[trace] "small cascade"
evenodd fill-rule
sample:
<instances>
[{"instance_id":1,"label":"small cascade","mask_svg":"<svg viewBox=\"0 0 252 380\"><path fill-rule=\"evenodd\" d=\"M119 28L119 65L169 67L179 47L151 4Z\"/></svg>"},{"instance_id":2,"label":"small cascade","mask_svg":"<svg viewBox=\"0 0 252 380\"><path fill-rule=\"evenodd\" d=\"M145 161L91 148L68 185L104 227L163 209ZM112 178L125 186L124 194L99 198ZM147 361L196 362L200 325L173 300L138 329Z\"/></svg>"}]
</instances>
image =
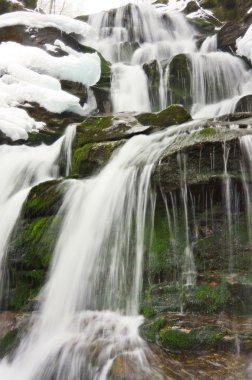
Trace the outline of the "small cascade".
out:
<instances>
[{"instance_id":1,"label":"small cascade","mask_svg":"<svg viewBox=\"0 0 252 380\"><path fill-rule=\"evenodd\" d=\"M42 145L37 147L21 146L14 146L2 145L0 148L0 173L1 177L0 190L0 225L2 233L0 240L0 289L3 285L5 274L5 260L9 241L11 234L20 214L24 202L31 188L41 182L59 177L59 161L61 150L65 151L67 168L70 168L70 149L73 137L72 132L73 128L71 125L70 129L67 129L66 136L61 138L50 146Z\"/></svg>"},{"instance_id":2,"label":"small cascade","mask_svg":"<svg viewBox=\"0 0 252 380\"><path fill-rule=\"evenodd\" d=\"M141 66L131 66L120 63L114 65L112 69L112 77L111 94L113 103L113 107L115 112L122 112L126 110L128 111L149 112L151 111L150 101L148 91L148 85L147 78ZM135 86L137 82L138 86Z\"/></svg>"},{"instance_id":3,"label":"small cascade","mask_svg":"<svg viewBox=\"0 0 252 380\"><path fill-rule=\"evenodd\" d=\"M217 50L217 34L215 34L215 35L207 37L204 41L200 49L200 53L205 54L218 51Z\"/></svg>"},{"instance_id":4,"label":"small cascade","mask_svg":"<svg viewBox=\"0 0 252 380\"><path fill-rule=\"evenodd\" d=\"M195 32L181 13L174 13L162 15L152 6L148 4L129 4L129 5L107 12L103 12L90 16L89 21L90 25L97 31L98 38L88 39L87 43L102 53L106 59L113 63L112 70L112 99L114 111L135 111L142 112L166 108L166 77L164 74L164 68L173 56L179 53L190 53L196 50L196 45L194 39ZM159 81L158 101L145 100L145 108L142 107L142 103L135 102L135 108L127 101L123 103L124 107L118 107L117 101L119 93L122 99L131 97L134 92L145 93L147 84L143 81L144 73L143 65L157 61ZM124 74L118 75L118 67L120 67ZM152 88L152 78L148 78L150 88ZM136 75L141 79L136 81Z\"/></svg>"},{"instance_id":5,"label":"small cascade","mask_svg":"<svg viewBox=\"0 0 252 380\"><path fill-rule=\"evenodd\" d=\"M212 52L208 54L197 53L189 56L190 61L192 65L191 82L191 93L193 100L192 114L196 118L205 116L204 117L218 116L219 114L223 114L233 112L238 98L242 94L242 89L248 78L248 73L245 68L245 64L238 58L234 57L227 53L217 52Z\"/></svg>"},{"instance_id":6,"label":"small cascade","mask_svg":"<svg viewBox=\"0 0 252 380\"><path fill-rule=\"evenodd\" d=\"M241 163L243 190L245 195L246 207L247 222L248 230L248 238L249 246L252 247L252 191L252 187L251 183L252 173L252 159L251 155L252 147L252 136L248 135L244 136L240 139L241 148L243 153L243 159ZM249 174L249 179L248 177Z\"/></svg>"},{"instance_id":7,"label":"small cascade","mask_svg":"<svg viewBox=\"0 0 252 380\"><path fill-rule=\"evenodd\" d=\"M181 176L181 193L183 204L184 209L185 231L185 237L186 247L184 253L183 265L182 272L182 284L188 287L195 286L197 278L197 273L194 258L192 247L190 241L189 234L189 230L188 201L187 177L186 166L186 156L178 154L178 160L180 168Z\"/></svg>"},{"instance_id":8,"label":"small cascade","mask_svg":"<svg viewBox=\"0 0 252 380\"><path fill-rule=\"evenodd\" d=\"M232 197L232 184L231 179L228 173L228 167L227 169L228 164L229 152L229 148L226 143L224 143L223 148L224 173L223 182L224 191L223 192L225 208L226 215L227 237L227 242L229 253L229 269L230 273L232 273L234 264L233 259L233 253L232 232L232 226L233 222L231 204L233 198Z\"/></svg>"}]
</instances>

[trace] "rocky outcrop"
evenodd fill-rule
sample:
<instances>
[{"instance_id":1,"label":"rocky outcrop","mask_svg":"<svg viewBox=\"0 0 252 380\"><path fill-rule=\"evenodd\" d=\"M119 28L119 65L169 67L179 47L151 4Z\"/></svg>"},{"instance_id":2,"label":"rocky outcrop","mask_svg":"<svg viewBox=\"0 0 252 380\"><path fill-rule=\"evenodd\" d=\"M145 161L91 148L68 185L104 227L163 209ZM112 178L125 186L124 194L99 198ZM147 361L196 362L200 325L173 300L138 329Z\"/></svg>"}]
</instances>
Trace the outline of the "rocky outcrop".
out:
<instances>
[{"instance_id":1,"label":"rocky outcrop","mask_svg":"<svg viewBox=\"0 0 252 380\"><path fill-rule=\"evenodd\" d=\"M218 49L229 52L233 52L232 53L236 51L236 40L244 35L249 27L252 21L252 15L250 14L245 17L240 21L239 21L235 18L231 21L225 24L218 33L217 36L217 45Z\"/></svg>"},{"instance_id":2,"label":"rocky outcrop","mask_svg":"<svg viewBox=\"0 0 252 380\"><path fill-rule=\"evenodd\" d=\"M237 102L235 111L238 113L241 113L246 112L244 113L252 112L252 95L247 95L243 97Z\"/></svg>"},{"instance_id":3,"label":"rocky outcrop","mask_svg":"<svg viewBox=\"0 0 252 380\"><path fill-rule=\"evenodd\" d=\"M4 300L3 305L4 309L17 311L30 309L36 307L36 297L44 283L46 274L48 269L60 224L62 219L57 213L62 202L63 190L58 181L50 181L40 184L32 189L26 201L17 227L13 232L12 242L9 247L7 264L9 283L9 291L3 296Z\"/></svg>"},{"instance_id":4,"label":"rocky outcrop","mask_svg":"<svg viewBox=\"0 0 252 380\"><path fill-rule=\"evenodd\" d=\"M161 128L164 128L169 126L181 124L191 120L191 117L187 110L182 106L178 104L174 104L157 113L145 113L137 115L136 116L137 120L143 125Z\"/></svg>"},{"instance_id":5,"label":"rocky outcrop","mask_svg":"<svg viewBox=\"0 0 252 380\"><path fill-rule=\"evenodd\" d=\"M200 5L204 8L211 10L214 14L219 20L224 21L238 20L244 17L249 9L250 9L250 3L246 0L202 0Z\"/></svg>"},{"instance_id":6,"label":"rocky outcrop","mask_svg":"<svg viewBox=\"0 0 252 380\"><path fill-rule=\"evenodd\" d=\"M169 67L168 88L169 88L168 97L171 103L176 103L181 104L188 109L189 109L192 104L191 89L191 76L192 66L190 61L185 54L179 54L172 58Z\"/></svg>"}]
</instances>

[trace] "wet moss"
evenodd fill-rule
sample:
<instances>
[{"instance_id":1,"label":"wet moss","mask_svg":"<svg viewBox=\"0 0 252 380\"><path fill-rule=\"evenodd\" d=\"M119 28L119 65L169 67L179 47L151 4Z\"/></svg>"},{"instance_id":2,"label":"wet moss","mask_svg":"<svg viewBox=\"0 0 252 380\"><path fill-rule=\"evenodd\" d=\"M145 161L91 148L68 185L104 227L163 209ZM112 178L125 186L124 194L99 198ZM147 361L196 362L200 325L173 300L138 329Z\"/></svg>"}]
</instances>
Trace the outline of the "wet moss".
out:
<instances>
[{"instance_id":1,"label":"wet moss","mask_svg":"<svg viewBox=\"0 0 252 380\"><path fill-rule=\"evenodd\" d=\"M80 175L80 173L88 175L92 168L88 169L86 164L84 171L83 168L83 163L88 160L88 156L91 148L92 148L93 144L85 144L84 146L80 148L74 149L72 157L72 165L70 175L73 176Z\"/></svg>"},{"instance_id":2,"label":"wet moss","mask_svg":"<svg viewBox=\"0 0 252 380\"><path fill-rule=\"evenodd\" d=\"M147 324L143 325L140 329L140 332L141 334L144 339L151 343L155 343L158 335L161 329L165 326L167 322L166 322L165 318L159 318L154 321L154 322Z\"/></svg>"},{"instance_id":3,"label":"wet moss","mask_svg":"<svg viewBox=\"0 0 252 380\"><path fill-rule=\"evenodd\" d=\"M183 105L188 108L192 105L191 88L191 69L192 71L191 62L185 54L177 54L171 61L169 67L168 87L169 91L168 93L168 97L172 103L178 103Z\"/></svg>"},{"instance_id":4,"label":"wet moss","mask_svg":"<svg viewBox=\"0 0 252 380\"><path fill-rule=\"evenodd\" d=\"M227 285L225 283L214 286L207 284L199 285L195 290L193 294L189 296L189 299L187 299L185 308L191 311L199 311L204 314L211 314L223 311L227 303L228 298L228 294Z\"/></svg>"},{"instance_id":5,"label":"wet moss","mask_svg":"<svg viewBox=\"0 0 252 380\"><path fill-rule=\"evenodd\" d=\"M30 218L34 218L42 216L48 216L55 215L57 212L61 203L63 194L59 185L61 182L61 180L50 180L52 181L47 181L40 184L32 188L24 205L24 217L29 219Z\"/></svg>"},{"instance_id":6,"label":"wet moss","mask_svg":"<svg viewBox=\"0 0 252 380\"><path fill-rule=\"evenodd\" d=\"M209 128L204 128L200 131L200 135L204 137L211 137L217 134L217 132L215 128L207 127Z\"/></svg>"},{"instance_id":7,"label":"wet moss","mask_svg":"<svg viewBox=\"0 0 252 380\"><path fill-rule=\"evenodd\" d=\"M0 358L2 358L8 354L16 348L18 344L20 339L19 336L19 331L18 329L14 329L10 331L7 334L1 338L0 339Z\"/></svg>"},{"instance_id":8,"label":"wet moss","mask_svg":"<svg viewBox=\"0 0 252 380\"><path fill-rule=\"evenodd\" d=\"M148 125L156 127L164 128L173 125L181 124L191 120L191 116L190 115L186 109L180 105L176 104L170 106L164 110L158 113L145 113L137 115L136 114L136 119L143 125L148 126Z\"/></svg>"},{"instance_id":9,"label":"wet moss","mask_svg":"<svg viewBox=\"0 0 252 380\"><path fill-rule=\"evenodd\" d=\"M220 327L214 326L204 326L199 328L186 331L181 330L177 329L164 329L160 331L160 343L166 348L177 351L181 351L194 350L198 351L203 349L214 350L218 348L221 348L224 342L223 341L224 336L227 334L227 331Z\"/></svg>"},{"instance_id":10,"label":"wet moss","mask_svg":"<svg viewBox=\"0 0 252 380\"><path fill-rule=\"evenodd\" d=\"M109 116L102 117L91 117L87 119L77 127L76 136L74 143L74 148L78 148L83 147L83 145L95 142L100 142L108 139L106 128L107 129L112 126L113 117Z\"/></svg>"}]
</instances>

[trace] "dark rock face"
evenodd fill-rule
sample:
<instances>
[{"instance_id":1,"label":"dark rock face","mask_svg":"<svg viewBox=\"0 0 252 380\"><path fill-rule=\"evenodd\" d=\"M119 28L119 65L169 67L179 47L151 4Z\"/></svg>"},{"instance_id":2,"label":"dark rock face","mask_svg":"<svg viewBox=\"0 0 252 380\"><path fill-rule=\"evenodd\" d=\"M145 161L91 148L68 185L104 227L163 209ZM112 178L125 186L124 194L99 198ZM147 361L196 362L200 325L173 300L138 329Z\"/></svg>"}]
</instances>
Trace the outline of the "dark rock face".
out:
<instances>
[{"instance_id":1,"label":"dark rock face","mask_svg":"<svg viewBox=\"0 0 252 380\"><path fill-rule=\"evenodd\" d=\"M251 5L247 0L202 0L200 5L204 8L210 9L219 20L224 21L239 20L245 16Z\"/></svg>"},{"instance_id":2,"label":"dark rock face","mask_svg":"<svg viewBox=\"0 0 252 380\"><path fill-rule=\"evenodd\" d=\"M170 103L181 104L185 107L189 109L192 104L191 91L191 73L192 69L190 60L188 58L185 54L179 54L174 57L171 62L169 68L169 75L168 84L169 90L168 96L170 99Z\"/></svg>"},{"instance_id":3,"label":"dark rock face","mask_svg":"<svg viewBox=\"0 0 252 380\"><path fill-rule=\"evenodd\" d=\"M16 4L7 0L1 0L0 7L0 15L6 13L16 11L23 10L24 7L21 5L17 3Z\"/></svg>"},{"instance_id":4,"label":"dark rock face","mask_svg":"<svg viewBox=\"0 0 252 380\"><path fill-rule=\"evenodd\" d=\"M240 21L231 21L224 25L217 35L217 43L218 49L229 52L234 52L236 49L236 40L240 37L244 35L249 27L252 21L252 15L249 15Z\"/></svg>"},{"instance_id":5,"label":"dark rock face","mask_svg":"<svg viewBox=\"0 0 252 380\"><path fill-rule=\"evenodd\" d=\"M58 181L51 181L40 184L32 189L27 199L22 212L19 223L13 233L12 242L9 248L7 264L9 284L9 292L3 296L2 308L6 310L28 310L33 307L34 300L44 283L46 274L48 269L61 221L60 217L57 213L62 202L63 191Z\"/></svg>"},{"instance_id":6,"label":"dark rock face","mask_svg":"<svg viewBox=\"0 0 252 380\"><path fill-rule=\"evenodd\" d=\"M235 111L239 113L239 112L243 112L247 113L248 112L252 112L252 95L249 95L245 96L241 99L238 102L236 106L236 110Z\"/></svg>"},{"instance_id":7,"label":"dark rock face","mask_svg":"<svg viewBox=\"0 0 252 380\"><path fill-rule=\"evenodd\" d=\"M151 61L153 62L146 63L142 66L145 72L148 79L148 86L149 96L151 104L151 109L155 111L159 109L159 95L160 75L160 71L158 66L158 62L155 60Z\"/></svg>"}]
</instances>

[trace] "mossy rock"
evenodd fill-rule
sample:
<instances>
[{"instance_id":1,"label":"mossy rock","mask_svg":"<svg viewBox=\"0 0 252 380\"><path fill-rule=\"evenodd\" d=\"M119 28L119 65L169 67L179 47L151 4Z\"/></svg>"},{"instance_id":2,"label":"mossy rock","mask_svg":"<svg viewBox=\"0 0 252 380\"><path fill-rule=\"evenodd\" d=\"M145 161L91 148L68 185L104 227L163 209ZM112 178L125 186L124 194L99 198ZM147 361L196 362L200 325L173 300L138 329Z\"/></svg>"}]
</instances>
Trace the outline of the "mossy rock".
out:
<instances>
[{"instance_id":1,"label":"mossy rock","mask_svg":"<svg viewBox=\"0 0 252 380\"><path fill-rule=\"evenodd\" d=\"M6 13L17 11L20 11L24 9L24 5L23 7L22 4L18 3L15 3L11 1L7 0L1 0L0 5L0 15Z\"/></svg>"},{"instance_id":2,"label":"mossy rock","mask_svg":"<svg viewBox=\"0 0 252 380\"><path fill-rule=\"evenodd\" d=\"M44 182L32 188L27 198L23 207L24 218L30 219L39 217L52 216L56 214L62 202L63 194L63 188L59 187L62 180L49 180L51 181Z\"/></svg>"},{"instance_id":3,"label":"mossy rock","mask_svg":"<svg viewBox=\"0 0 252 380\"><path fill-rule=\"evenodd\" d=\"M177 104L175 104L170 106L164 110L158 113L145 113L137 115L136 114L136 119L143 125L148 125L150 126L164 128L170 126L184 123L192 119L191 118L191 117L187 110L182 106Z\"/></svg>"},{"instance_id":4,"label":"mossy rock","mask_svg":"<svg viewBox=\"0 0 252 380\"><path fill-rule=\"evenodd\" d=\"M187 331L179 329L171 329L171 328L160 330L160 344L167 349L174 351L188 351L192 350L196 351L207 350L214 350L222 348L225 344L223 338L228 334L228 330L223 330L223 328L215 326L205 326L198 328Z\"/></svg>"},{"instance_id":5,"label":"mossy rock","mask_svg":"<svg viewBox=\"0 0 252 380\"><path fill-rule=\"evenodd\" d=\"M17 329L13 329L7 333L6 334L6 335L1 338L0 339L0 358L2 358L7 355L11 353L18 345L20 341L20 331Z\"/></svg>"},{"instance_id":6,"label":"mossy rock","mask_svg":"<svg viewBox=\"0 0 252 380\"><path fill-rule=\"evenodd\" d=\"M207 36L211 35L215 33L215 29L216 27L220 27L221 23L216 19L214 17L208 18L198 17L194 17L196 18L189 19L190 24L196 28L200 34L206 35Z\"/></svg>"},{"instance_id":7,"label":"mossy rock","mask_svg":"<svg viewBox=\"0 0 252 380\"><path fill-rule=\"evenodd\" d=\"M158 335L161 329L164 328L167 323L166 319L161 317L161 318L156 319L155 321L150 323L146 323L140 327L140 333L143 338L148 342L151 343L155 343L158 337Z\"/></svg>"},{"instance_id":8,"label":"mossy rock","mask_svg":"<svg viewBox=\"0 0 252 380\"><path fill-rule=\"evenodd\" d=\"M12 241L9 249L7 263L9 279L9 291L5 296L5 304L9 310L23 310L28 308L40 291L44 283L56 242L62 219L59 217L54 217L42 217L36 218L29 222L24 220L13 233Z\"/></svg>"},{"instance_id":9,"label":"mossy rock","mask_svg":"<svg viewBox=\"0 0 252 380\"><path fill-rule=\"evenodd\" d=\"M63 191L58 181L49 181L33 187L23 207L20 219L12 233L11 242L9 246L7 260L7 269L9 285L9 291L4 294L3 299L4 308L12 310L21 310L26 309L39 292L44 283L56 242L62 219L58 212L63 200Z\"/></svg>"},{"instance_id":10,"label":"mossy rock","mask_svg":"<svg viewBox=\"0 0 252 380\"><path fill-rule=\"evenodd\" d=\"M108 142L100 143L86 144L82 147L73 150L72 161L72 165L70 175L76 177L82 177L80 178L87 177L93 175L96 171L100 170L109 160L115 149L117 149L124 141L116 141L114 142Z\"/></svg>"},{"instance_id":11,"label":"mossy rock","mask_svg":"<svg viewBox=\"0 0 252 380\"><path fill-rule=\"evenodd\" d=\"M193 0L189 2L188 2L186 6L186 7L183 12L186 14L187 14L198 11L199 9L199 5Z\"/></svg>"},{"instance_id":12,"label":"mossy rock","mask_svg":"<svg viewBox=\"0 0 252 380\"><path fill-rule=\"evenodd\" d=\"M213 286L209 284L204 284L198 286L188 294L184 297L185 306L184 304L185 310L189 310L195 312L199 312L203 314L211 314L220 312L225 310L228 300L228 293L227 284L221 283Z\"/></svg>"},{"instance_id":13,"label":"mossy rock","mask_svg":"<svg viewBox=\"0 0 252 380\"><path fill-rule=\"evenodd\" d=\"M172 58L169 66L168 89L168 96L172 103L178 103L183 105L189 109L192 104L191 87L191 76L192 66L189 58L184 54L179 54Z\"/></svg>"},{"instance_id":14,"label":"mossy rock","mask_svg":"<svg viewBox=\"0 0 252 380\"><path fill-rule=\"evenodd\" d=\"M148 88L149 96L151 104L151 109L155 111L159 110L159 97L160 77L160 72L158 62L155 60L152 61L147 63L143 64L143 69L148 79Z\"/></svg>"}]
</instances>

